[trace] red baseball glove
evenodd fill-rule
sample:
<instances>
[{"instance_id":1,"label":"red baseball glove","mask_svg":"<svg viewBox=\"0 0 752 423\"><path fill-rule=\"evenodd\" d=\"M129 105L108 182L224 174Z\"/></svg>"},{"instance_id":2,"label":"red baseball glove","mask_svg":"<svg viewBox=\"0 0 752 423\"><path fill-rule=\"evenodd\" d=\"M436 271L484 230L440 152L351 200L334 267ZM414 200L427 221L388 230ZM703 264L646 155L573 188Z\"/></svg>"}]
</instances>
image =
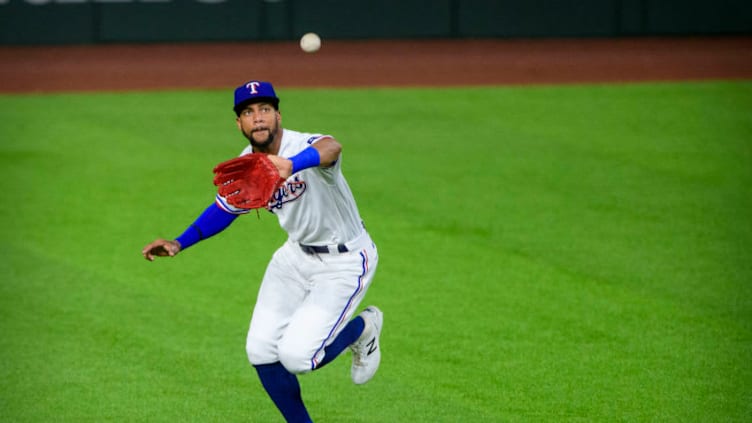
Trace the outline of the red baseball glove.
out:
<instances>
[{"instance_id":1,"label":"red baseball glove","mask_svg":"<svg viewBox=\"0 0 752 423\"><path fill-rule=\"evenodd\" d=\"M275 191L284 183L285 179L281 177L277 168L264 153L251 153L218 164L214 169L215 176L213 182L218 188L219 194L226 199L229 204L239 208L250 209L265 208Z\"/></svg>"}]
</instances>

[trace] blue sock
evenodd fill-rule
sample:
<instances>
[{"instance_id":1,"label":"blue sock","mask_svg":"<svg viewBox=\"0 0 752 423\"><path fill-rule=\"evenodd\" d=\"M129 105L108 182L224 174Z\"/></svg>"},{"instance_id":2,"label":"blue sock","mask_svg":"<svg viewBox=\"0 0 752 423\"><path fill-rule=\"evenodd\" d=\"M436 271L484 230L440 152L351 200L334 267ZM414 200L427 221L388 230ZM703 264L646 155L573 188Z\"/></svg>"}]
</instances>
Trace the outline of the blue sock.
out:
<instances>
[{"instance_id":1,"label":"blue sock","mask_svg":"<svg viewBox=\"0 0 752 423\"><path fill-rule=\"evenodd\" d=\"M291 373L279 362L269 364L254 366L265 389L288 423L313 423L302 401L300 386L297 377Z\"/></svg>"},{"instance_id":2,"label":"blue sock","mask_svg":"<svg viewBox=\"0 0 752 423\"><path fill-rule=\"evenodd\" d=\"M357 340L362 333L365 327L365 323L362 317L358 316L350 321L330 345L325 348L325 358L318 364L317 369L322 367L332 361L343 351L350 345Z\"/></svg>"}]
</instances>

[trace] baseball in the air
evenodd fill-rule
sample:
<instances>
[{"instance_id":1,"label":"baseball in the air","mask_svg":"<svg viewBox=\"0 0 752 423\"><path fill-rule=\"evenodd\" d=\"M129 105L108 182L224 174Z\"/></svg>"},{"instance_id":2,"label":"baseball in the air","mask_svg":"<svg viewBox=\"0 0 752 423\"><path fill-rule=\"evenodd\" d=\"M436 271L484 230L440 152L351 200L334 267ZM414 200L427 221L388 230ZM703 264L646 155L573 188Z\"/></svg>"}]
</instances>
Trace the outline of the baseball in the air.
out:
<instances>
[{"instance_id":1,"label":"baseball in the air","mask_svg":"<svg viewBox=\"0 0 752 423\"><path fill-rule=\"evenodd\" d=\"M302 50L308 53L312 53L318 51L321 46L321 40L319 36L315 33L310 32L303 35L300 40L300 46Z\"/></svg>"}]
</instances>

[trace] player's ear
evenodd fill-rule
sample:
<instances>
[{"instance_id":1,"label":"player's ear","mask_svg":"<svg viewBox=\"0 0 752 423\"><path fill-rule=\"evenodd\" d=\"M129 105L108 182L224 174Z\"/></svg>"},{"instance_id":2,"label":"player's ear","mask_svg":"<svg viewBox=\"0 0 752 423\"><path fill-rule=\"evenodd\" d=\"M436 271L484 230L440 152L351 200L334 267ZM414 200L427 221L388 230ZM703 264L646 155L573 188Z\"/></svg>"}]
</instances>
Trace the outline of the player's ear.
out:
<instances>
[{"instance_id":1,"label":"player's ear","mask_svg":"<svg viewBox=\"0 0 752 423\"><path fill-rule=\"evenodd\" d=\"M236 124L239 130L242 132L242 128L240 116L239 115L236 119Z\"/></svg>"}]
</instances>

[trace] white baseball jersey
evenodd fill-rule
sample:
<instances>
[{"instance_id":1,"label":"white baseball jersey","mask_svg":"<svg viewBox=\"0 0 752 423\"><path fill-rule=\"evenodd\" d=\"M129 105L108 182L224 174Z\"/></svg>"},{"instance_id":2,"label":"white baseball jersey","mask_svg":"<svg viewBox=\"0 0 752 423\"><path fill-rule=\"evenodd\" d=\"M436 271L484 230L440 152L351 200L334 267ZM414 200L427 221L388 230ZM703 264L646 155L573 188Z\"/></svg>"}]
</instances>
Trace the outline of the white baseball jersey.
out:
<instances>
[{"instance_id":1,"label":"white baseball jersey","mask_svg":"<svg viewBox=\"0 0 752 423\"><path fill-rule=\"evenodd\" d=\"M331 344L350 319L364 297L373 278L378 262L378 251L364 227L351 191L341 171L341 156L332 166L305 169L291 176L269 201L267 209L277 215L281 226L288 234L288 240L274 253L264 275L254 309L246 342L246 349L249 360L253 365L281 362L288 371L296 374L311 371L324 359L326 347ZM283 128L279 157L292 157L311 145L331 136L303 133ZM245 214L250 210L236 208L227 203L226 199L217 195L216 202L222 209L235 214ZM311 246L325 246L331 252L322 254L306 252L300 244ZM241 155L253 152L250 145L242 151ZM339 251L338 244L345 244L346 251Z\"/></svg>"},{"instance_id":2,"label":"white baseball jersey","mask_svg":"<svg viewBox=\"0 0 752 423\"><path fill-rule=\"evenodd\" d=\"M354 240L364 232L363 224L351 191L341 171L341 157L330 168L318 167L305 169L291 176L273 196L266 208L276 214L283 229L288 233L290 240L307 245L334 245ZM327 135L304 133L282 128L283 133L278 155L282 157L292 157L319 140L332 137ZM225 211L235 214L249 213L248 209L237 208L231 205L217 193L216 202ZM241 156L253 152L250 145L242 151Z\"/></svg>"}]
</instances>

